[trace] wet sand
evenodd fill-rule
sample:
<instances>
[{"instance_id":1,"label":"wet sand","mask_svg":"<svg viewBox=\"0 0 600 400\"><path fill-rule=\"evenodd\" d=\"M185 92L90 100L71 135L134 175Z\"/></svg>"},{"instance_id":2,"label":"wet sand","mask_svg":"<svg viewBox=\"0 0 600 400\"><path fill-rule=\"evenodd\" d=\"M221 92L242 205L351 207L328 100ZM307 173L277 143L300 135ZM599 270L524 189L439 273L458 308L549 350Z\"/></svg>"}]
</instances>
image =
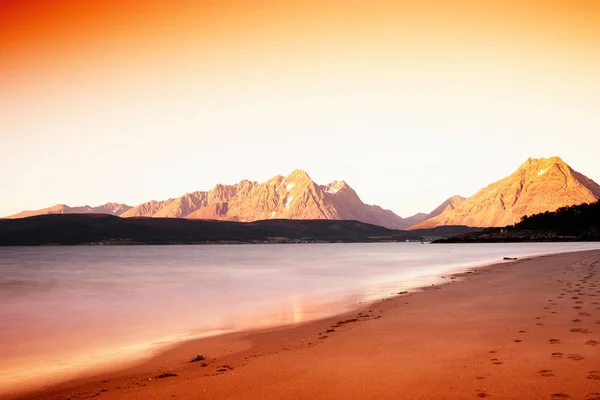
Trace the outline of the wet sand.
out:
<instances>
[{"instance_id":1,"label":"wet sand","mask_svg":"<svg viewBox=\"0 0 600 400\"><path fill-rule=\"evenodd\" d=\"M30 394L11 397L22 399L308 399L467 399L471 398L524 399L570 399L600 400L600 251L585 251L506 262L445 279L448 283L360 307L352 313L298 325L231 334L187 342L133 368L114 372L99 372L96 376L77 379ZM190 363L200 353L205 359Z\"/></svg>"}]
</instances>

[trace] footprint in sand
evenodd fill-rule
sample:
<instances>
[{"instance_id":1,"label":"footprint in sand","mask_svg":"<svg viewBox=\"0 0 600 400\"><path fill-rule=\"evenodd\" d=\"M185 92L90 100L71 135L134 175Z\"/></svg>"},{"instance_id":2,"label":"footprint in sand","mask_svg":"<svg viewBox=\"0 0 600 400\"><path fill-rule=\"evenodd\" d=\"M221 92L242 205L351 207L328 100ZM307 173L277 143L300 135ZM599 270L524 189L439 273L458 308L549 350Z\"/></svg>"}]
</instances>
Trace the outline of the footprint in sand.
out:
<instances>
[{"instance_id":1,"label":"footprint in sand","mask_svg":"<svg viewBox=\"0 0 600 400\"><path fill-rule=\"evenodd\" d=\"M589 373L587 377L585 378L592 380L600 380L600 371L589 371Z\"/></svg>"},{"instance_id":2,"label":"footprint in sand","mask_svg":"<svg viewBox=\"0 0 600 400\"><path fill-rule=\"evenodd\" d=\"M554 352L552 353L551 354L551 358L555 358L557 359L562 358L563 354L564 353L558 352Z\"/></svg>"},{"instance_id":3,"label":"footprint in sand","mask_svg":"<svg viewBox=\"0 0 600 400\"><path fill-rule=\"evenodd\" d=\"M571 308L576 309L580 309L583 307L579 306L574 306Z\"/></svg>"},{"instance_id":4,"label":"footprint in sand","mask_svg":"<svg viewBox=\"0 0 600 400\"><path fill-rule=\"evenodd\" d=\"M576 332L583 333L587 334L592 332L588 329L582 328L573 328L572 327L571 332Z\"/></svg>"},{"instance_id":5,"label":"footprint in sand","mask_svg":"<svg viewBox=\"0 0 600 400\"><path fill-rule=\"evenodd\" d=\"M549 342L551 344L559 344L562 342L558 339L550 339Z\"/></svg>"},{"instance_id":6,"label":"footprint in sand","mask_svg":"<svg viewBox=\"0 0 600 400\"><path fill-rule=\"evenodd\" d=\"M228 365L222 365L218 370L217 368L217 372L226 372L230 370L233 370L234 368Z\"/></svg>"},{"instance_id":7,"label":"footprint in sand","mask_svg":"<svg viewBox=\"0 0 600 400\"><path fill-rule=\"evenodd\" d=\"M477 395L477 397L484 398L489 396L484 392L479 392Z\"/></svg>"},{"instance_id":8,"label":"footprint in sand","mask_svg":"<svg viewBox=\"0 0 600 400\"><path fill-rule=\"evenodd\" d=\"M581 312L577 315L589 317L593 315L592 314L587 312Z\"/></svg>"},{"instance_id":9,"label":"footprint in sand","mask_svg":"<svg viewBox=\"0 0 600 400\"><path fill-rule=\"evenodd\" d=\"M600 344L600 342L599 342L595 340L589 340L585 342L585 344L591 346L595 346L599 344Z\"/></svg>"},{"instance_id":10,"label":"footprint in sand","mask_svg":"<svg viewBox=\"0 0 600 400\"><path fill-rule=\"evenodd\" d=\"M584 357L579 354L572 354L568 355L568 358L575 361L580 361L585 359Z\"/></svg>"},{"instance_id":11,"label":"footprint in sand","mask_svg":"<svg viewBox=\"0 0 600 400\"><path fill-rule=\"evenodd\" d=\"M542 369L537 372L543 377L554 377L552 370L544 369Z\"/></svg>"},{"instance_id":12,"label":"footprint in sand","mask_svg":"<svg viewBox=\"0 0 600 400\"><path fill-rule=\"evenodd\" d=\"M590 393L586 396L586 400L600 400L600 393L596 392L594 393Z\"/></svg>"},{"instance_id":13,"label":"footprint in sand","mask_svg":"<svg viewBox=\"0 0 600 400\"><path fill-rule=\"evenodd\" d=\"M552 398L559 398L563 399L570 398L570 396L566 394L562 393L556 393L551 395Z\"/></svg>"}]
</instances>

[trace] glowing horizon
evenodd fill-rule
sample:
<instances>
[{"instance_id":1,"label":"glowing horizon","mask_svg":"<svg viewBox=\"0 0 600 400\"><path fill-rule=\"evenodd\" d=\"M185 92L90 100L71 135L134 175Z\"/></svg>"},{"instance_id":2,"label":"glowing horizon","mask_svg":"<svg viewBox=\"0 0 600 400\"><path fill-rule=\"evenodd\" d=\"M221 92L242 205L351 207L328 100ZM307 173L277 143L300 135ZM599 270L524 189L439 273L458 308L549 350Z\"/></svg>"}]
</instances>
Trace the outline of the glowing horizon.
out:
<instances>
[{"instance_id":1,"label":"glowing horizon","mask_svg":"<svg viewBox=\"0 0 600 400\"><path fill-rule=\"evenodd\" d=\"M380 205L404 217L431 210L452 195L470 196L482 187L513 172L528 157L560 156L575 169L598 182L600 175L596 152L600 120L600 3L593 1L419 1L382 1L375 4L362 1L186 1L124 0L12 0L0 2L0 130L0 176L6 187L0 203L0 216L65 203L71 205L98 205L110 201L131 204L179 196L190 191L211 189L216 183L233 184L245 178L262 182L300 167L320 184L343 179L350 184L366 203Z\"/></svg>"}]
</instances>

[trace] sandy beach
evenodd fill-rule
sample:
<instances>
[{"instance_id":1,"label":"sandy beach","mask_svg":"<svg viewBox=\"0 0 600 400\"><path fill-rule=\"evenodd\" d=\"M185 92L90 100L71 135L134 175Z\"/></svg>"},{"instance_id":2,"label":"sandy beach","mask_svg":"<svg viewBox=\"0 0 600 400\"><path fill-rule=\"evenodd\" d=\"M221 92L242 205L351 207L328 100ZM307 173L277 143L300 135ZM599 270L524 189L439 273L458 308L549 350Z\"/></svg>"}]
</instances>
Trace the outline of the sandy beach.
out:
<instances>
[{"instance_id":1,"label":"sandy beach","mask_svg":"<svg viewBox=\"0 0 600 400\"><path fill-rule=\"evenodd\" d=\"M600 251L586 251L505 262L447 278L447 284L401 295L369 305L361 305L352 313L296 325L251 332L242 332L187 342L133 368L114 372L99 371L95 376L76 379L29 394L9 397L17 399L283 399L459 399L480 398L515 399L600 399ZM189 362L201 353L205 360Z\"/></svg>"}]
</instances>

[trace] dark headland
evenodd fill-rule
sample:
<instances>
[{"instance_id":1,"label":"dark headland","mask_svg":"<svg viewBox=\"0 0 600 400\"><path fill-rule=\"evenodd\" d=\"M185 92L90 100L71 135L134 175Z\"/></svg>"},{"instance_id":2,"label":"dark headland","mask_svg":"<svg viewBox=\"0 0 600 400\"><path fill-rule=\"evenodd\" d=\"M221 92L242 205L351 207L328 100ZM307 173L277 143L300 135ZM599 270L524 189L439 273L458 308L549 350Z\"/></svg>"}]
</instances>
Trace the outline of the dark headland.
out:
<instances>
[{"instance_id":1,"label":"dark headland","mask_svg":"<svg viewBox=\"0 0 600 400\"><path fill-rule=\"evenodd\" d=\"M430 229L408 231L388 229L380 226L347 220L300 220L276 219L251 222L241 222L168 218L122 218L105 214L55 214L16 219L0 220L0 246L71 245L100 244L204 244L237 243L325 243L427 241L479 230L479 229L460 226L447 226Z\"/></svg>"}]
</instances>

